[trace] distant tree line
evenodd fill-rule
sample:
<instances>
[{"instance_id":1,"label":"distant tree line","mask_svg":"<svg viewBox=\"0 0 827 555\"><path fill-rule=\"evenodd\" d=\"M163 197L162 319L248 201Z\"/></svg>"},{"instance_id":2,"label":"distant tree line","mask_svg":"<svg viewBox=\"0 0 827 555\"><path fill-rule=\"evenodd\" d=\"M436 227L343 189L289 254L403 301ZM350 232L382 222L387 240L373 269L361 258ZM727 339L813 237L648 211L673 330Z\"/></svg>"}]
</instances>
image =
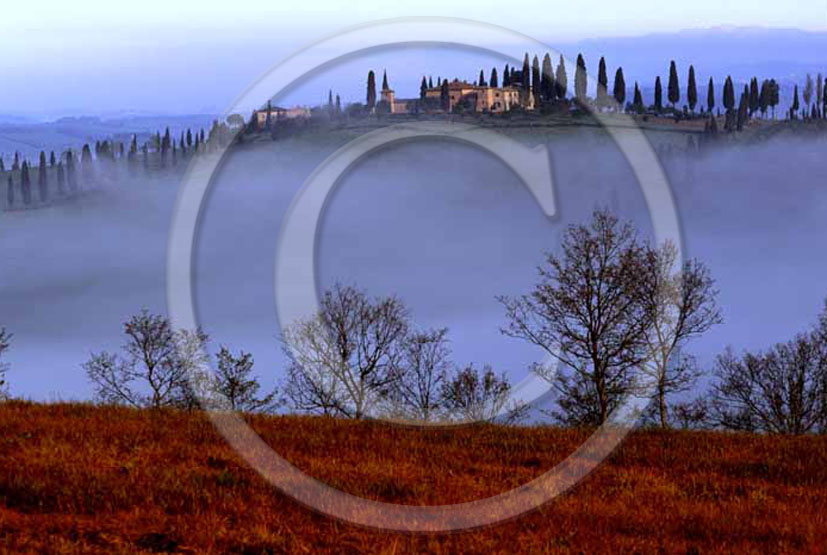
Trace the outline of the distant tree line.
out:
<instances>
[{"instance_id":1,"label":"distant tree line","mask_svg":"<svg viewBox=\"0 0 827 555\"><path fill-rule=\"evenodd\" d=\"M23 209L44 205L77 195L82 190L131 176L140 177L151 171L164 171L174 168L194 155L210 152L227 145L234 137L234 128L243 123L241 116L229 116L227 124L214 121L209 131L188 129L177 139L172 136L169 128L155 133L146 141L139 145L137 134L132 136L128 145L123 142L112 140L97 140L92 147L89 143L82 145L79 154L70 148L61 153L40 151L36 166L21 157L19 153L14 154L11 167L7 169L0 155L0 175L6 187L5 204L6 209Z\"/></svg>"}]
</instances>

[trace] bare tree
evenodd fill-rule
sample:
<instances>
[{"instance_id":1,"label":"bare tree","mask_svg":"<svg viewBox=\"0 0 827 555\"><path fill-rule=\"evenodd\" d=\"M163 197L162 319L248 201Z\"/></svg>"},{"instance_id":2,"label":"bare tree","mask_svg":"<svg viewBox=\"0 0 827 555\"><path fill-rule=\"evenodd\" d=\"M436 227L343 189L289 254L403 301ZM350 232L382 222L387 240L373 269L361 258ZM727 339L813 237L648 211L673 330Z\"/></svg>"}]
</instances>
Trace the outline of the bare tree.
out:
<instances>
[{"instance_id":1,"label":"bare tree","mask_svg":"<svg viewBox=\"0 0 827 555\"><path fill-rule=\"evenodd\" d=\"M717 424L729 429L778 433L800 434L823 429L824 424L825 374L827 370L827 363L813 334L801 334L789 342L777 344L765 353L746 353L741 357L736 356L730 348L717 358L715 375L718 381L713 386L713 412Z\"/></svg>"},{"instance_id":2,"label":"bare tree","mask_svg":"<svg viewBox=\"0 0 827 555\"><path fill-rule=\"evenodd\" d=\"M408 327L408 310L398 298L392 297L370 299L364 292L354 287L337 284L324 294L318 315L308 320L295 322L283 329L284 351L289 360L286 383L284 389L286 395L296 409L357 418L368 416L381 398L387 395L394 382L399 379L399 363Z\"/></svg>"},{"instance_id":3,"label":"bare tree","mask_svg":"<svg viewBox=\"0 0 827 555\"><path fill-rule=\"evenodd\" d=\"M645 381L647 395L654 392L660 426L666 429L669 425L667 399L670 395L688 390L701 374L693 357L679 351L689 339L705 332L722 320L716 302L717 292L708 269L697 260L690 260L679 266L677 259L677 248L669 241L657 249L650 249L647 255L647 266L649 273L647 280L646 296L649 306L650 321L646 336L647 355L641 366L642 373L650 379Z\"/></svg>"},{"instance_id":4,"label":"bare tree","mask_svg":"<svg viewBox=\"0 0 827 555\"><path fill-rule=\"evenodd\" d=\"M0 399L8 397L8 385L5 378L9 365L3 359L5 353L9 350L11 342L12 334L7 332L6 328L0 328Z\"/></svg>"},{"instance_id":5,"label":"bare tree","mask_svg":"<svg viewBox=\"0 0 827 555\"><path fill-rule=\"evenodd\" d=\"M505 375L497 376L490 366L485 366L480 374L473 365L468 365L454 375L452 379L444 383L442 390L444 404L450 415L457 419L470 422L491 421L499 417L507 422L521 418L523 414L523 406L508 407L510 396L511 386Z\"/></svg>"},{"instance_id":6,"label":"bare tree","mask_svg":"<svg viewBox=\"0 0 827 555\"><path fill-rule=\"evenodd\" d=\"M99 399L106 403L125 404L136 407L153 407L185 406L192 408L194 401L188 385L188 378L191 373L197 372L203 362L203 348L209 338L202 331L173 331L169 320L163 316L150 314L145 308L141 313L130 318L124 325L124 332L127 337L122 355L104 351L93 355L83 365Z\"/></svg>"},{"instance_id":7,"label":"bare tree","mask_svg":"<svg viewBox=\"0 0 827 555\"><path fill-rule=\"evenodd\" d=\"M233 355L230 350L222 346L217 355L217 373L211 381L212 391L216 393L222 401L226 400L229 409L247 412L269 412L277 408L278 404L276 397L277 392L275 388L264 396L259 396L260 384L252 374L254 362L251 354L240 351L237 356Z\"/></svg>"},{"instance_id":8,"label":"bare tree","mask_svg":"<svg viewBox=\"0 0 827 555\"><path fill-rule=\"evenodd\" d=\"M447 343L447 328L440 329L411 333L404 341L400 363L400 374L389 394L389 398L391 407L389 411L393 416L429 423L438 413L442 406L442 387L451 369L450 352Z\"/></svg>"},{"instance_id":9,"label":"bare tree","mask_svg":"<svg viewBox=\"0 0 827 555\"><path fill-rule=\"evenodd\" d=\"M579 425L598 425L603 423L624 396L632 392L634 383L632 372L646 357L646 336L650 320L650 306L646 293L646 250L639 242L633 227L629 223L621 224L611 212L597 210L588 225L569 226L562 243L562 256L547 253L545 265L539 267L539 281L531 293L517 298L499 297L505 307L508 324L502 331L509 336L526 340L540 347L565 366L556 376L547 368L535 364L534 371L551 382L559 395L557 403L562 412L554 414L562 422Z\"/></svg>"}]
</instances>

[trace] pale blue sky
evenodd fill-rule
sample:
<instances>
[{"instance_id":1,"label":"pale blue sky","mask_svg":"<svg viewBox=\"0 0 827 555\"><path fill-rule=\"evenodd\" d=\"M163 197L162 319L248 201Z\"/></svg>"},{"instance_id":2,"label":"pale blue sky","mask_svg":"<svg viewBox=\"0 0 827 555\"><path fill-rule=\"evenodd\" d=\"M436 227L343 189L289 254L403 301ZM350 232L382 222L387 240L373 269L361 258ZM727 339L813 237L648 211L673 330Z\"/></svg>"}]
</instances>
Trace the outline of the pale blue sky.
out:
<instances>
[{"instance_id":1,"label":"pale blue sky","mask_svg":"<svg viewBox=\"0 0 827 555\"><path fill-rule=\"evenodd\" d=\"M553 45L594 37L630 36L724 25L788 27L817 31L827 31L827 0L789 0L785 2L745 0L701 0L665 2L661 0L550 2L546 0L511 1L506 4L464 0L428 0L381 2L374 0L307 0L303 2L265 2L246 0L227 2L145 0L141 2L31 0L6 4L0 16L0 114L50 114L104 112L125 109L164 112L220 111L244 85L283 56L314 39L347 26L378 19L405 16L442 16L463 17L503 25ZM212 90L204 90L213 75L220 74Z\"/></svg>"}]
</instances>

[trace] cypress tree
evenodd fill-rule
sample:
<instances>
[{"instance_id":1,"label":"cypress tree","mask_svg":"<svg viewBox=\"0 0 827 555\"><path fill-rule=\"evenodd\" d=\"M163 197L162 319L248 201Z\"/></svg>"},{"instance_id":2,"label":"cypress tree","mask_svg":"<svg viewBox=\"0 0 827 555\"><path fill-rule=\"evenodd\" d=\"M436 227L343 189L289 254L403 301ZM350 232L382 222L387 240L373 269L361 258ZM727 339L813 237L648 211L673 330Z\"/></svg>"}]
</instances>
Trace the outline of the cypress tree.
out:
<instances>
[{"instance_id":1,"label":"cypress tree","mask_svg":"<svg viewBox=\"0 0 827 555\"><path fill-rule=\"evenodd\" d=\"M606 104L608 93L608 83L606 66L604 57L601 57L599 62L598 77L596 95L596 99L598 106L602 106Z\"/></svg>"},{"instance_id":2,"label":"cypress tree","mask_svg":"<svg viewBox=\"0 0 827 555\"><path fill-rule=\"evenodd\" d=\"M179 148L183 157L186 153L186 151L185 134L183 130L182 130L179 142Z\"/></svg>"},{"instance_id":3,"label":"cypress tree","mask_svg":"<svg viewBox=\"0 0 827 555\"><path fill-rule=\"evenodd\" d=\"M806 76L806 81L802 96L804 101L804 115L806 116L810 105L813 93L813 81L811 75L808 73Z\"/></svg>"},{"instance_id":4,"label":"cypress tree","mask_svg":"<svg viewBox=\"0 0 827 555\"><path fill-rule=\"evenodd\" d=\"M690 65L688 76L687 95L687 99L690 110L694 113L698 98L697 97L697 92L695 74L694 66Z\"/></svg>"},{"instance_id":5,"label":"cypress tree","mask_svg":"<svg viewBox=\"0 0 827 555\"><path fill-rule=\"evenodd\" d=\"M670 63L670 71L668 85L668 99L673 109L680 99L680 95L678 77L675 63L673 59Z\"/></svg>"},{"instance_id":6,"label":"cypress tree","mask_svg":"<svg viewBox=\"0 0 827 555\"><path fill-rule=\"evenodd\" d=\"M40 152L38 171L38 184L39 194L41 202L46 202L48 199L48 182L47 173L46 156L44 151Z\"/></svg>"},{"instance_id":7,"label":"cypress tree","mask_svg":"<svg viewBox=\"0 0 827 555\"><path fill-rule=\"evenodd\" d=\"M531 69L529 61L529 57L528 53L525 53L523 62L522 71L522 85L524 96L528 97L527 96L530 92L530 85Z\"/></svg>"},{"instance_id":8,"label":"cypress tree","mask_svg":"<svg viewBox=\"0 0 827 555\"><path fill-rule=\"evenodd\" d=\"M14 188L12 176L9 174L7 182L7 205L9 208L13 207L15 200Z\"/></svg>"},{"instance_id":9,"label":"cypress tree","mask_svg":"<svg viewBox=\"0 0 827 555\"><path fill-rule=\"evenodd\" d=\"M341 102L339 94L337 94L335 98L335 112L337 116L342 114L342 109Z\"/></svg>"},{"instance_id":10,"label":"cypress tree","mask_svg":"<svg viewBox=\"0 0 827 555\"><path fill-rule=\"evenodd\" d=\"M587 75L585 62L582 54L578 54L576 65L575 78L575 97L580 103L585 102L586 96Z\"/></svg>"},{"instance_id":11,"label":"cypress tree","mask_svg":"<svg viewBox=\"0 0 827 555\"><path fill-rule=\"evenodd\" d=\"M758 85L757 77L753 77L750 83L749 94L749 114L751 118L754 113L758 111L760 106L760 95Z\"/></svg>"},{"instance_id":12,"label":"cypress tree","mask_svg":"<svg viewBox=\"0 0 827 555\"><path fill-rule=\"evenodd\" d=\"M76 169L74 155L72 150L68 149L66 153L66 167L67 181L69 188L70 192L74 193L78 189Z\"/></svg>"},{"instance_id":13,"label":"cypress tree","mask_svg":"<svg viewBox=\"0 0 827 555\"><path fill-rule=\"evenodd\" d=\"M193 144L193 139L191 129L188 128L186 132L186 138L187 148L191 148Z\"/></svg>"},{"instance_id":14,"label":"cypress tree","mask_svg":"<svg viewBox=\"0 0 827 555\"><path fill-rule=\"evenodd\" d=\"M791 108L791 115L792 119L795 119L798 111L800 107L799 100L798 86L795 84L794 91L793 102Z\"/></svg>"},{"instance_id":15,"label":"cypress tree","mask_svg":"<svg viewBox=\"0 0 827 555\"><path fill-rule=\"evenodd\" d=\"M507 63L504 68L503 77L503 87L507 87L511 86L510 77L510 71L509 66Z\"/></svg>"},{"instance_id":16,"label":"cypress tree","mask_svg":"<svg viewBox=\"0 0 827 555\"><path fill-rule=\"evenodd\" d=\"M644 110L644 105L641 92L639 86L637 82L635 82L634 92L633 105L636 111L641 112Z\"/></svg>"},{"instance_id":17,"label":"cypress tree","mask_svg":"<svg viewBox=\"0 0 827 555\"><path fill-rule=\"evenodd\" d=\"M484 72L483 68L482 70L481 68L479 75L478 84L481 88L487 86L485 79Z\"/></svg>"},{"instance_id":18,"label":"cypress tree","mask_svg":"<svg viewBox=\"0 0 827 555\"><path fill-rule=\"evenodd\" d=\"M736 127L737 131L742 131L747 118L749 102L749 93L746 89L742 94L740 98L737 114Z\"/></svg>"},{"instance_id":19,"label":"cypress tree","mask_svg":"<svg viewBox=\"0 0 827 555\"><path fill-rule=\"evenodd\" d=\"M734 93L734 89L732 81L730 76L727 76L724 87L723 98L724 107L728 110L734 109L735 103Z\"/></svg>"},{"instance_id":20,"label":"cypress tree","mask_svg":"<svg viewBox=\"0 0 827 555\"><path fill-rule=\"evenodd\" d=\"M541 96L545 102L550 102L554 100L555 96L554 73L549 53L546 53L543 59L542 66L541 89Z\"/></svg>"},{"instance_id":21,"label":"cypress tree","mask_svg":"<svg viewBox=\"0 0 827 555\"><path fill-rule=\"evenodd\" d=\"M57 165L57 186L58 194L62 196L66 195L66 191L65 182L66 180L64 167L62 163L58 162Z\"/></svg>"},{"instance_id":22,"label":"cypress tree","mask_svg":"<svg viewBox=\"0 0 827 555\"><path fill-rule=\"evenodd\" d=\"M759 94L759 109L763 117L765 117L769 104L770 93L769 89L770 85L769 81L765 79L762 81Z\"/></svg>"},{"instance_id":23,"label":"cypress tree","mask_svg":"<svg viewBox=\"0 0 827 555\"><path fill-rule=\"evenodd\" d=\"M19 158L19 153L15 152L13 160L12 169L12 171L16 171L20 169Z\"/></svg>"},{"instance_id":24,"label":"cypress tree","mask_svg":"<svg viewBox=\"0 0 827 555\"><path fill-rule=\"evenodd\" d=\"M654 99L654 106L656 112L662 112L662 88L661 81L658 75L655 82Z\"/></svg>"},{"instance_id":25,"label":"cypress tree","mask_svg":"<svg viewBox=\"0 0 827 555\"><path fill-rule=\"evenodd\" d=\"M423 76L421 81L420 88L420 100L425 100L428 87L427 82L425 77Z\"/></svg>"},{"instance_id":26,"label":"cypress tree","mask_svg":"<svg viewBox=\"0 0 827 555\"><path fill-rule=\"evenodd\" d=\"M266 106L266 113L264 127L265 130L270 130L272 126L272 103L269 99ZM258 121L258 115L255 116L256 121Z\"/></svg>"},{"instance_id":27,"label":"cypress tree","mask_svg":"<svg viewBox=\"0 0 827 555\"><path fill-rule=\"evenodd\" d=\"M625 80L623 75L622 66L617 68L614 81L613 94L614 98L618 105L617 108L620 112L624 111L624 106L626 95L626 89Z\"/></svg>"},{"instance_id":28,"label":"cypress tree","mask_svg":"<svg viewBox=\"0 0 827 555\"><path fill-rule=\"evenodd\" d=\"M382 91L386 91L390 89L389 87L386 70L383 70L383 74Z\"/></svg>"},{"instance_id":29,"label":"cypress tree","mask_svg":"<svg viewBox=\"0 0 827 555\"><path fill-rule=\"evenodd\" d=\"M24 160L21 167L21 189L23 201L25 205L30 205L32 200L31 189L31 185L29 173L29 169L28 162Z\"/></svg>"},{"instance_id":30,"label":"cypress tree","mask_svg":"<svg viewBox=\"0 0 827 555\"><path fill-rule=\"evenodd\" d=\"M333 97L332 89L329 89L328 102L328 113L332 113L334 108Z\"/></svg>"},{"instance_id":31,"label":"cypress tree","mask_svg":"<svg viewBox=\"0 0 827 555\"><path fill-rule=\"evenodd\" d=\"M450 112L451 107L448 81L447 79L441 83L441 88L440 95L441 105L442 109L446 112Z\"/></svg>"},{"instance_id":32,"label":"cypress tree","mask_svg":"<svg viewBox=\"0 0 827 555\"><path fill-rule=\"evenodd\" d=\"M715 106L715 98L713 78L710 76L708 83L707 102L707 106L708 112L712 113Z\"/></svg>"},{"instance_id":33,"label":"cypress tree","mask_svg":"<svg viewBox=\"0 0 827 555\"><path fill-rule=\"evenodd\" d=\"M489 83L490 86L494 88L498 88L499 87L497 70L496 67L492 67Z\"/></svg>"},{"instance_id":34,"label":"cypress tree","mask_svg":"<svg viewBox=\"0 0 827 555\"><path fill-rule=\"evenodd\" d=\"M434 87L432 79L433 78L429 76L428 83L428 87L429 89L433 89Z\"/></svg>"},{"instance_id":35,"label":"cypress tree","mask_svg":"<svg viewBox=\"0 0 827 555\"><path fill-rule=\"evenodd\" d=\"M534 100L534 107L539 109L541 97L541 72L540 63L538 57L535 55L533 59L531 73L532 85L531 90Z\"/></svg>"},{"instance_id":36,"label":"cypress tree","mask_svg":"<svg viewBox=\"0 0 827 555\"><path fill-rule=\"evenodd\" d=\"M555 77L556 97L562 100L566 99L567 91L567 76L565 68L565 63L562 55L560 55L558 65L556 69Z\"/></svg>"},{"instance_id":37,"label":"cypress tree","mask_svg":"<svg viewBox=\"0 0 827 555\"><path fill-rule=\"evenodd\" d=\"M366 104L368 111L372 111L375 107L376 103L376 94L375 75L372 69L368 74L367 83Z\"/></svg>"},{"instance_id":38,"label":"cypress tree","mask_svg":"<svg viewBox=\"0 0 827 555\"><path fill-rule=\"evenodd\" d=\"M54 167L56 164L56 156L54 150L50 151L50 166Z\"/></svg>"}]
</instances>

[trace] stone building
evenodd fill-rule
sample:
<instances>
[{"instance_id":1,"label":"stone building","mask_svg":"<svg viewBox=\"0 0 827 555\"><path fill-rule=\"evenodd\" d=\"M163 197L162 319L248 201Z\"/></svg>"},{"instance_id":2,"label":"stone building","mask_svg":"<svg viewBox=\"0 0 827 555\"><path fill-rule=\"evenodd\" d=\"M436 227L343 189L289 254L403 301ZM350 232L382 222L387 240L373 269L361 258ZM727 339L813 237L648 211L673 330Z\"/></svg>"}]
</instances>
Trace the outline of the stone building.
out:
<instances>
[{"instance_id":1,"label":"stone building","mask_svg":"<svg viewBox=\"0 0 827 555\"><path fill-rule=\"evenodd\" d=\"M513 87L497 87L481 86L456 79L448 84L449 106L449 111L454 111L455 107L462 106L468 111L498 113L506 112L516 107L522 107L528 110L534 110L534 99L532 94L525 94L521 88ZM385 87L386 80L380 95L380 102L386 103L388 111L392 114L401 114L412 113L417 109L417 105L421 102L419 98L407 99L397 99L394 90ZM419 107L425 111L442 109L441 101L442 93L441 87L427 88L425 92L427 104Z\"/></svg>"},{"instance_id":2,"label":"stone building","mask_svg":"<svg viewBox=\"0 0 827 555\"><path fill-rule=\"evenodd\" d=\"M291 108L285 108L274 106L270 107L270 116L271 122L276 122L277 120L303 118L310 117L311 113L309 108L300 106L296 106ZM260 128L266 124L268 111L267 108L256 111L257 122Z\"/></svg>"}]
</instances>

